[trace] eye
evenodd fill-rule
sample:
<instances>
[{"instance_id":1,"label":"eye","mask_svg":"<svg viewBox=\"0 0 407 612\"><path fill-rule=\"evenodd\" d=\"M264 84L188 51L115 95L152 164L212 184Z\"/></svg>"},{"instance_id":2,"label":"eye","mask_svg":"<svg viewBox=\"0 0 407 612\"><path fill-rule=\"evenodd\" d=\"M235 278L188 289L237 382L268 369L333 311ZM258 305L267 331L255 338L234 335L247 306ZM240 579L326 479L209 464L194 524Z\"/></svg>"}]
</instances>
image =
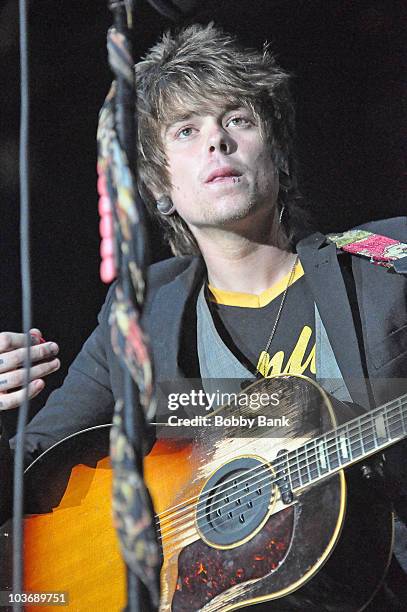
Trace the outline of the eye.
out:
<instances>
[{"instance_id":1,"label":"eye","mask_svg":"<svg viewBox=\"0 0 407 612\"><path fill-rule=\"evenodd\" d=\"M176 132L176 138L179 139L183 139L187 138L192 134L193 128L191 127L184 127L182 128Z\"/></svg>"},{"instance_id":2,"label":"eye","mask_svg":"<svg viewBox=\"0 0 407 612\"><path fill-rule=\"evenodd\" d=\"M232 127L236 126L237 127L247 127L253 124L253 123L247 116L241 115L237 115L230 118L226 121L226 126L232 125Z\"/></svg>"}]
</instances>

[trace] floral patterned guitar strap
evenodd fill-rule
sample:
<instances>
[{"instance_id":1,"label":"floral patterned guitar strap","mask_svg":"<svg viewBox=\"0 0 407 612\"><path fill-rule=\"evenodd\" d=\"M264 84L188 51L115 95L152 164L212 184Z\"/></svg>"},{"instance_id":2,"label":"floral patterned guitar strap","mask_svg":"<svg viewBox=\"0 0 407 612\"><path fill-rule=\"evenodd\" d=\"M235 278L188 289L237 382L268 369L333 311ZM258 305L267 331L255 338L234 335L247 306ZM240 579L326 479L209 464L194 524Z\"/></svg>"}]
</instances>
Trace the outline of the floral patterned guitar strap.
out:
<instances>
[{"instance_id":1,"label":"floral patterned guitar strap","mask_svg":"<svg viewBox=\"0 0 407 612\"><path fill-rule=\"evenodd\" d=\"M335 243L338 248L349 253L366 257L374 264L388 268L399 274L407 274L407 244L395 239L373 233L368 231L356 229L341 233L336 233L328 234L328 239Z\"/></svg>"}]
</instances>

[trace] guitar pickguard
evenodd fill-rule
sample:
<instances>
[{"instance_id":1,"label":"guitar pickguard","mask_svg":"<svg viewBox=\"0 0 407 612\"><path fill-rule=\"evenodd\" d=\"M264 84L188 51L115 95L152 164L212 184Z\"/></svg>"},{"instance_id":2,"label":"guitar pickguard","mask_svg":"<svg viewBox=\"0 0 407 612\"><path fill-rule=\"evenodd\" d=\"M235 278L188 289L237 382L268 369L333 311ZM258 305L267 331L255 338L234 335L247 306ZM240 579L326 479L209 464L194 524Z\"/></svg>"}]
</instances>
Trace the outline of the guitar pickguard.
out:
<instances>
[{"instance_id":1,"label":"guitar pickguard","mask_svg":"<svg viewBox=\"0 0 407 612\"><path fill-rule=\"evenodd\" d=\"M217 595L237 584L260 578L276 570L284 559L291 543L294 526L295 507L289 507L270 517L260 533L249 541L238 548L223 550L211 547L202 541L196 542L186 547L181 553L178 560L179 576L173 600L173 608L179 612L197 610Z\"/></svg>"}]
</instances>

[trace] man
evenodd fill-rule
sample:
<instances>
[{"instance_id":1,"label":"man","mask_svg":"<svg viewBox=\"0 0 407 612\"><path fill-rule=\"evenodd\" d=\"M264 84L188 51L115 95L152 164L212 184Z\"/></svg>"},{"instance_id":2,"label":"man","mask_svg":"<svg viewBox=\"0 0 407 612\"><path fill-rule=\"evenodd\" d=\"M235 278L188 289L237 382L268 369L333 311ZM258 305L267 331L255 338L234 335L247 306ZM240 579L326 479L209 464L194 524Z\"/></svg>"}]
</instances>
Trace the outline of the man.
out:
<instances>
[{"instance_id":1,"label":"man","mask_svg":"<svg viewBox=\"0 0 407 612\"><path fill-rule=\"evenodd\" d=\"M149 273L149 291L144 313L144 325L152 340L157 382L193 378L269 376L278 373L304 374L325 384L340 399L353 400L368 410L392 397L392 390L381 380L406 376L406 362L401 349L406 336L404 301L406 289L405 279L360 259L341 254L319 234L298 241L307 226L297 186L294 152L294 112L288 88L288 76L278 67L267 48L263 53L240 48L232 38L211 26L192 26L173 37L166 35L136 67L139 105L139 188L149 209L159 217L176 258L152 266ZM114 399L121 392L122 373L111 346L108 320L112 296L111 289L99 318L99 324L72 365L62 388L53 393L45 406L28 425L26 437L26 462L65 436L92 425L111 422ZM2 333L0 339L1 401L2 410L16 408L21 401L23 338L20 334ZM30 393L32 397L42 391L44 377L59 367L55 342L34 346ZM404 490L399 487L402 448L399 444L389 455L390 486L398 512L403 513ZM372 231L406 240L406 219L372 224ZM375 608L398 609L391 592L382 590ZM334 387L326 381L336 379Z\"/></svg>"}]
</instances>

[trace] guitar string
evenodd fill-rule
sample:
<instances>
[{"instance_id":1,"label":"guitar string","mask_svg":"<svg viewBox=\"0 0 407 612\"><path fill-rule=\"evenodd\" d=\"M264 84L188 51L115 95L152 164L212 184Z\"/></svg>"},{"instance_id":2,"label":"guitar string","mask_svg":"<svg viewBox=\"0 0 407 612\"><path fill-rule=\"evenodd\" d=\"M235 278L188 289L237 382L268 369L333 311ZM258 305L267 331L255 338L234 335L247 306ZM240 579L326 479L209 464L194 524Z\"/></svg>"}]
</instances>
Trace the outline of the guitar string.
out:
<instances>
[{"instance_id":1,"label":"guitar string","mask_svg":"<svg viewBox=\"0 0 407 612\"><path fill-rule=\"evenodd\" d=\"M182 529L175 532L175 534L171 535L169 541L167 535L158 538L163 541L165 540L166 545L176 545L177 541L185 537L183 533L187 531L195 525L195 521L190 521L188 525L187 525ZM208 528L204 525L200 530L204 535L209 534L212 528ZM271 495L267 492L263 492L255 499L259 500L265 497ZM221 527L228 519L224 517L222 521L217 522L217 528Z\"/></svg>"},{"instance_id":2,"label":"guitar string","mask_svg":"<svg viewBox=\"0 0 407 612\"><path fill-rule=\"evenodd\" d=\"M273 468L284 463L286 464L286 468L291 469L294 465L298 469L306 469L307 465L301 466L301 459L304 459L304 461L309 463L308 467L311 467L310 459L312 461L317 457L317 453L311 454L306 457L306 451L299 454L292 459L291 461L289 457L287 463L287 454L283 460L282 460L273 464ZM251 480L257 475L256 472L257 470L264 471L264 463L263 465L255 467L245 473L245 481ZM325 444L326 448L328 452L335 446L337 447L337 441L334 437L333 444ZM183 509L180 512L172 514L175 516L178 514L183 513L185 517L185 512L189 511L188 506L184 505ZM353 442L354 444L355 436L350 436L348 435L348 440L352 446ZM361 437L360 436L359 426L355 426L352 430L353 431L357 430L357 437ZM372 424L370 423L367 428L365 426L364 431L365 432L371 430ZM199 499L199 495L195 497L190 500L193 501ZM247 480L247 476L251 472L254 474ZM194 505L198 507L201 503L207 503L202 501ZM291 454L297 455L296 451L290 451ZM236 480L236 476L235 478L229 480L230 483ZM369 435L374 437L374 433L370 431ZM228 489L232 489L236 486L234 484ZM365 439L365 446L369 443ZM396 407L391 410L399 410ZM303 457L299 460L298 460L301 454ZM167 522L169 517L163 517L164 519L167 518ZM226 488L223 492L225 493L227 490ZM195 506L192 511L195 512ZM160 515L157 515L157 518L160 518ZM399 418L399 414L395 416ZM389 425L393 426L393 422ZM350 429L348 433L352 433ZM226 484L229 481L225 481ZM276 479L278 480L281 476Z\"/></svg>"},{"instance_id":3,"label":"guitar string","mask_svg":"<svg viewBox=\"0 0 407 612\"><path fill-rule=\"evenodd\" d=\"M176 537L181 535L185 531L186 531L195 524L195 519L194 519L188 523L180 530L176 530L174 534L171 535L170 532L164 533L163 532L161 540L167 539L167 541L169 537L174 541L170 542L173 544L176 543ZM217 527L221 527L228 519L227 517L223 520L217 522ZM223 508L226 508L228 504L233 506L234 508L236 499L225 504ZM269 492L259 495L256 499L260 499L265 496L270 496ZM277 479L273 479L265 478L261 481L267 480L270 481L271 486ZM201 530L204 534L209 532L211 530L205 530L203 527ZM250 495L250 492L244 494L242 498L243 499L249 495ZM208 512L206 516L210 516ZM205 518L204 516L199 518ZM305 487L308 485L304 485ZM374 433L373 436L374 439Z\"/></svg>"},{"instance_id":4,"label":"guitar string","mask_svg":"<svg viewBox=\"0 0 407 612\"><path fill-rule=\"evenodd\" d=\"M180 541L185 540L185 535L188 531L193 529L195 533L196 528L195 521L191 520L180 529L169 534L164 533L158 536L162 542L169 546L175 546ZM220 529L231 517L224 515L218 516L217 525L217 529ZM208 534L211 532L212 528L210 524L205 524L200 526L200 532L204 534ZM266 496L270 500L270 492L266 491L260 491L256 499L258 501L262 499ZM242 508L241 513L244 513L244 508ZM281 508L282 511L285 508Z\"/></svg>"},{"instance_id":5,"label":"guitar string","mask_svg":"<svg viewBox=\"0 0 407 612\"><path fill-rule=\"evenodd\" d=\"M174 532L174 529L172 529L165 532L163 530L163 537L167 537L167 539L171 536L171 532ZM187 528L194 523L194 519L193 521L186 525ZM176 533L181 533L179 532L183 530L179 530L175 532L174 535L176 535ZM231 502L228 503L234 504L235 502L235 500L234 500ZM271 483L272 483L277 479L272 479ZM247 494L242 497L244 497L249 494L247 492ZM267 480L270 480L268 477ZM219 525L222 523L218 523ZM226 503L226 505L225 508L227 505Z\"/></svg>"},{"instance_id":6,"label":"guitar string","mask_svg":"<svg viewBox=\"0 0 407 612\"><path fill-rule=\"evenodd\" d=\"M313 441L314 447L319 439L326 438L325 443L326 449L328 452L335 446L337 446L338 437L337 433L332 438L327 438L332 432L338 432L342 428L347 430L347 438L354 441L355 437L352 436L352 433L357 432L357 436L358 438L361 432L365 432L372 428L370 413L365 414L367 415L362 415L360 425L355 425L350 428L344 425L319 436ZM294 463L299 465L301 460L307 461L307 453L311 453L305 449L300 452L299 448L302 448L311 442L309 442L297 449L289 452L281 459L273 463L274 468L282 466L287 460L287 455L291 455L295 454ZM182 506L181 511L186 508L187 504L195 502L199 496L195 496L173 507L168 509L157 515L158 518L165 519L168 512L171 512L171 519L174 515L172 511ZM258 465L246 471L246 475L258 469ZM233 488L234 477L224 482L224 484L232 483L231 489ZM397 406L388 410L388 414L392 411L401 409ZM308 458L312 458L317 455L316 454L308 454ZM370 422L361 422L367 420ZM291 468L293 464L291 461ZM266 433L263 437L266 437Z\"/></svg>"},{"instance_id":7,"label":"guitar string","mask_svg":"<svg viewBox=\"0 0 407 612\"><path fill-rule=\"evenodd\" d=\"M380 414L383 410L383 406L376 409L359 417L359 424L349 428L346 423L317 437L313 442L315 446L317 440L325 437L326 450L329 451L333 446L337 445L337 432L342 428L348 431L347 436L357 429L359 435L362 431L361 426L367 425L364 430L365 431L372 427L372 419L376 413ZM163 520L166 518L165 514L171 513L170 519L177 514L171 511L181 508L180 512L184 511L187 507L187 505L193 504L200 496L195 496L170 508L157 515L157 517ZM288 453L296 454L295 462L299 462L302 458L301 456L305 456L309 452L305 449L299 452L299 448ZM387 414L390 414L390 411L396 410L400 411L407 407L407 403L403 406L396 405L390 408L391 401L387 405ZM286 460L287 454L285 457L278 461L273 463L274 468L283 464ZM258 465L245 472L249 474L254 470L258 469ZM232 477L229 481L225 481L224 484L231 483L236 479ZM332 434L335 434L329 439L326 437ZM305 447L309 442L301 446ZM235 429L238 430L237 426Z\"/></svg>"},{"instance_id":8,"label":"guitar string","mask_svg":"<svg viewBox=\"0 0 407 612\"><path fill-rule=\"evenodd\" d=\"M194 524L196 519L195 518L185 525L182 526L184 527L180 530L169 530L167 532L163 532L163 538L161 539L172 537L172 538L183 531L188 529ZM279 478L272 478L271 480L269 476L261 479L255 484L258 485L266 481L271 485ZM236 506L236 499L230 500L220 508L225 509L230 506L229 510ZM220 527L227 519L217 522L217 527ZM240 498L243 499L249 495L250 495L250 492L247 492ZM263 497L262 493L256 499ZM308 483L306 483L303 487L307 487ZM322 474L321 477L323 478L326 474ZM270 493L265 493L264 495L270 495ZM207 513L206 516L210 516L210 513ZM204 516L199 517L200 518L205 518L205 514ZM175 532L171 535L171 531ZM339 470L340 468L339 464L338 466ZM197 514L197 519L198 517L198 512Z\"/></svg>"},{"instance_id":9,"label":"guitar string","mask_svg":"<svg viewBox=\"0 0 407 612\"><path fill-rule=\"evenodd\" d=\"M301 466L299 460L298 462L296 457L294 461L292 461L285 459L285 461L281 461L278 463L286 463L286 467L289 469L294 465L299 467L297 469L301 470L305 469L310 470L314 469L314 465L318 465L317 462L317 453L304 458L306 463L308 460L308 465ZM256 468L253 468L244 474L245 478L245 484L250 480L256 477L255 473L251 478L247 479L247 474L256 470L260 471L264 473L264 463L260 466L256 466ZM269 476L262 478L253 485L257 486L264 481L270 481L270 484L272 484L281 478L281 475L278 476L270 480ZM163 534L163 535L167 536L174 530L168 530L165 534L164 532L164 528L165 527L161 526L160 530ZM196 504L196 507L199 507L199 505L207 505L207 498L206 500L202 500ZM220 510L224 508L229 504L235 504L236 500L228 501L224 506L219 507ZM375 436L374 432L370 431L369 436L374 440ZM348 436L348 440L351 446L353 442L352 440L353 436ZM361 444L365 446L371 442L365 439L364 443ZM365 433L369 429L371 430L372 422L369 427L364 429ZM359 436L359 427L354 426L353 430L358 429L358 438ZM332 444L330 447L337 446L335 438L333 446ZM400 409L395 407L391 409L392 411ZM184 515L188 508L184 507ZM251 493L250 492L244 495L243 498ZM189 513L192 514L196 511L194 508L193 511ZM394 424L389 422L389 425L393 426ZM197 519L199 514L199 509L197 512ZM186 516L183 516L182 520L185 520ZM208 495L209 496L213 493L210 491ZM173 521L171 527L175 526ZM156 518L158 519L160 515L157 515ZM327 450L329 449L329 445L327 445ZM338 466L340 469L340 465L338 461ZM231 488L235 488L234 484ZM226 493L225 489L222 493ZM222 499L226 500L226 496ZM239 493L235 491L234 494ZM301 479L300 481L300 487L301 485ZM213 491L217 491L214 488ZM198 497L194 498L198 500ZM179 520L174 523L179 522L180 518ZM235 482L236 478L233 479ZM395 415L399 417L400 419L399 415ZM301 453L304 455L305 453ZM292 452L296 451L289 451ZM339 450L336 451L339 452ZM287 454L286 457L287 459ZM306 486L308 485L303 485ZM243 488L242 491L243 493Z\"/></svg>"},{"instance_id":10,"label":"guitar string","mask_svg":"<svg viewBox=\"0 0 407 612\"><path fill-rule=\"evenodd\" d=\"M273 464L274 468L280 464L286 463L286 467L290 468L298 466L299 469L304 469L304 466L301 466L301 459L303 459L306 463L308 459L309 466L311 466L310 460L312 461L316 456L317 458L317 453L310 454L306 458L307 451L296 452L295 450L293 451L289 451L293 460L288 457L288 463L287 460L287 455L281 460ZM246 481L252 479L256 476L256 471L259 470L263 471L264 465L260 466L257 466L246 472L245 475L247 478L247 474L254 473L254 475L249 479L245 478ZM329 441L333 441L333 444L328 444L325 441L326 451L329 452L335 445L337 449L337 440L338 439L334 438ZM173 513L173 517L182 512L185 516L185 512L188 511L188 507L185 502L182 510L177 513ZM357 430L357 434L356 438L360 437L359 426L355 426L351 429L353 430L349 429L349 434ZM352 446L354 443L355 437L348 435L348 440ZM364 428L364 432L372 429L372 422L366 424L369 425ZM199 496L196 496L190 500L193 501L199 499ZM369 435L374 437L374 433L371 431L369 431ZM237 479L235 478L228 480L232 483ZM392 410L399 410L398 406L391 409ZM233 484L229 489L233 489L235 485ZM365 441L365 446L370 442ZM157 515L157 519L158 518L163 515ZM169 517L163 517L164 519L167 518L167 522ZM393 427L393 422L389 425ZM223 491L226 492L227 488ZM295 453L295 457L292 457L293 456ZM224 481L226 483L229 481ZM192 510L195 511L195 508ZM397 415L399 419L399 415Z\"/></svg>"}]
</instances>

